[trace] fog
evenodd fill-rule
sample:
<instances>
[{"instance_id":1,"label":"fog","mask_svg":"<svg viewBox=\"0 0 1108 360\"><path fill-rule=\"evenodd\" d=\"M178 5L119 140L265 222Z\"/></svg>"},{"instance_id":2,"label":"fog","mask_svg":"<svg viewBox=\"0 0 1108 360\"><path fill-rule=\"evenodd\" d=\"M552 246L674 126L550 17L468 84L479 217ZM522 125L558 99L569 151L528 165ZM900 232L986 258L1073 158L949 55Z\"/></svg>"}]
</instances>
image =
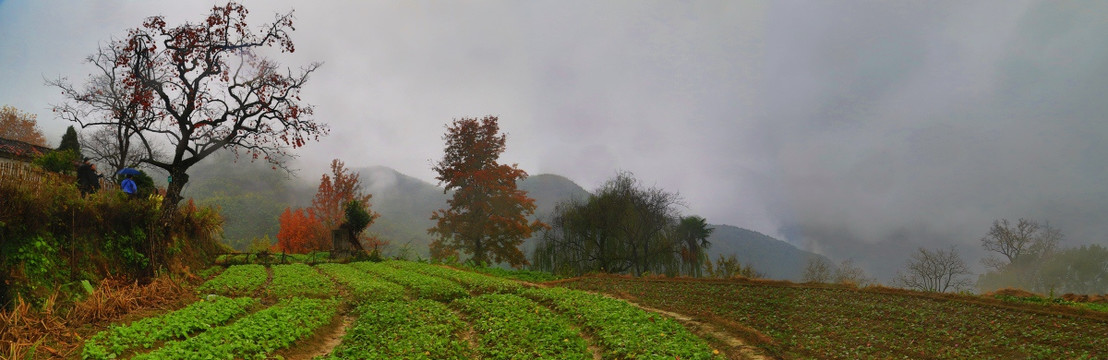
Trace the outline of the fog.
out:
<instances>
[{"instance_id":1,"label":"fog","mask_svg":"<svg viewBox=\"0 0 1108 360\"><path fill-rule=\"evenodd\" d=\"M533 173L561 174L592 190L620 170L631 171L645 183L683 195L687 213L769 234L840 260L852 257L870 271L885 273L915 248L957 244L973 263L980 254L978 241L996 218L1047 220L1065 232L1067 244L1108 243L1108 194L1103 183L1108 176L1108 126L1108 80L1108 2L963 1L899 2L879 1L792 2L716 1L492 1L471 3L350 1L246 1L254 23L266 22L275 13L296 9L295 54L273 57L290 68L323 61L302 96L316 107L316 119L330 124L332 134L297 151L299 176L314 182L334 157L353 167L382 165L433 183L431 163L441 157L444 126L455 118L497 115L509 140L503 160ZM78 82L92 70L80 61L102 44L153 14L166 14L169 24L199 20L214 2L129 1L6 1L0 2L0 102L37 114L48 140L56 144L68 123L55 118L48 107L63 100L42 81L64 75Z\"/></svg>"}]
</instances>

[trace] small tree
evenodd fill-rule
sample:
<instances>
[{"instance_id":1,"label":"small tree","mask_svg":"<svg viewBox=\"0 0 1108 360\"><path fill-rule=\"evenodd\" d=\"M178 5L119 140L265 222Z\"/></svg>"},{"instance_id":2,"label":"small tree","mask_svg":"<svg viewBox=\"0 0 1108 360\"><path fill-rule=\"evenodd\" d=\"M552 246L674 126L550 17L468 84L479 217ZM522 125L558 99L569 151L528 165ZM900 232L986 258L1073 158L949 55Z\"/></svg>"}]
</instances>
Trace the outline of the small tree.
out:
<instances>
[{"instance_id":1,"label":"small tree","mask_svg":"<svg viewBox=\"0 0 1108 360\"><path fill-rule=\"evenodd\" d=\"M369 204L357 199L351 199L344 204L345 222L346 227L350 232L350 238L353 242L353 244L359 251L364 251L361 242L361 235L369 225L370 226L379 215L373 212L369 209ZM384 244L375 238L366 239L374 249L374 254L379 254L379 247Z\"/></svg>"},{"instance_id":2,"label":"small tree","mask_svg":"<svg viewBox=\"0 0 1108 360\"><path fill-rule=\"evenodd\" d=\"M1053 255L1064 237L1061 231L1047 222L1041 224L1036 221L1020 218L1014 226L1007 219L995 220L986 236L980 240L983 248L1000 255L986 257L981 261L990 271L983 275L979 284L982 289L1009 286L1024 288L1034 291L1042 291L1049 290L1040 277L1040 271L1043 263Z\"/></svg>"},{"instance_id":3,"label":"small tree","mask_svg":"<svg viewBox=\"0 0 1108 360\"><path fill-rule=\"evenodd\" d=\"M274 251L289 253L307 253L311 251L319 250L319 239L324 229L319 221L312 213L301 208L294 209L286 208L279 218L280 225L280 229L277 235L278 242L274 245Z\"/></svg>"},{"instance_id":4,"label":"small tree","mask_svg":"<svg viewBox=\"0 0 1108 360\"><path fill-rule=\"evenodd\" d=\"M860 286L868 285L874 281L872 278L868 277L863 269L855 264L851 258L846 260L842 261L836 269L833 276L835 282L841 284Z\"/></svg>"},{"instance_id":5,"label":"small tree","mask_svg":"<svg viewBox=\"0 0 1108 360\"><path fill-rule=\"evenodd\" d=\"M764 278L765 274L754 269L752 265L748 264L744 265L738 261L736 255L732 254L726 257L720 253L714 265L710 260L705 263L706 273L709 277L718 278L725 278L743 277L753 279Z\"/></svg>"},{"instance_id":6,"label":"small tree","mask_svg":"<svg viewBox=\"0 0 1108 360\"><path fill-rule=\"evenodd\" d=\"M680 251L681 259L684 264L686 274L691 276L698 277L702 276L702 265L707 259L706 250L712 245L707 239L715 229L709 228L704 217L696 216L689 216L687 217L682 217L675 230L679 241L681 242L683 246Z\"/></svg>"},{"instance_id":7,"label":"small tree","mask_svg":"<svg viewBox=\"0 0 1108 360\"><path fill-rule=\"evenodd\" d=\"M79 134L80 143L82 144L83 154L95 162L107 164L109 173L113 174L126 167L137 168L141 166L142 154L134 151L129 151L127 147L129 144L121 145L116 132L113 128L102 126L93 129L84 131ZM155 157L159 156L160 151L155 150Z\"/></svg>"},{"instance_id":8,"label":"small tree","mask_svg":"<svg viewBox=\"0 0 1108 360\"><path fill-rule=\"evenodd\" d=\"M328 229L335 229L343 223L347 204L352 201L356 201L364 206L371 219L367 225L373 221L378 215L369 210L372 194L365 194L362 190L363 185L360 180L360 175L345 168L345 164L337 159L333 159L331 166L331 175L323 174L316 193L312 201L312 206L310 210L317 219Z\"/></svg>"},{"instance_id":9,"label":"small tree","mask_svg":"<svg viewBox=\"0 0 1108 360\"><path fill-rule=\"evenodd\" d=\"M505 149L506 135L500 134L497 117L487 116L481 119L467 118L456 120L449 126L443 138L446 142L444 158L432 168L438 174L436 178L444 187L444 192L454 191L452 198L448 201L449 209L441 209L434 212L430 218L437 223L427 232L437 236L432 249L434 254L445 255L458 250L471 256L470 260L477 263L505 262L515 268L529 263L519 247L533 232L547 227L543 222L526 219L535 212L534 200L517 188L517 182L525 178L528 174L516 165L498 164L498 158Z\"/></svg>"},{"instance_id":10,"label":"small tree","mask_svg":"<svg viewBox=\"0 0 1108 360\"><path fill-rule=\"evenodd\" d=\"M969 288L972 283L966 276L972 274L953 246L946 250L929 251L921 246L912 256L903 272L898 272L895 282L900 286L921 291L938 292L956 291Z\"/></svg>"},{"instance_id":11,"label":"small tree","mask_svg":"<svg viewBox=\"0 0 1108 360\"><path fill-rule=\"evenodd\" d=\"M79 156L81 153L81 146L78 135L76 131L73 126L69 126L61 139L60 144L57 150L61 151L70 150L76 152Z\"/></svg>"},{"instance_id":12,"label":"small tree","mask_svg":"<svg viewBox=\"0 0 1108 360\"><path fill-rule=\"evenodd\" d=\"M803 281L809 283L828 283L832 280L833 276L834 265L825 258L820 256L812 256L807 259L805 269L803 276Z\"/></svg>"},{"instance_id":13,"label":"small tree","mask_svg":"<svg viewBox=\"0 0 1108 360\"><path fill-rule=\"evenodd\" d=\"M6 105L0 108L0 138L25 142L31 144L41 146L46 146L46 140L40 128L38 127L35 114L25 113L12 106Z\"/></svg>"}]
</instances>

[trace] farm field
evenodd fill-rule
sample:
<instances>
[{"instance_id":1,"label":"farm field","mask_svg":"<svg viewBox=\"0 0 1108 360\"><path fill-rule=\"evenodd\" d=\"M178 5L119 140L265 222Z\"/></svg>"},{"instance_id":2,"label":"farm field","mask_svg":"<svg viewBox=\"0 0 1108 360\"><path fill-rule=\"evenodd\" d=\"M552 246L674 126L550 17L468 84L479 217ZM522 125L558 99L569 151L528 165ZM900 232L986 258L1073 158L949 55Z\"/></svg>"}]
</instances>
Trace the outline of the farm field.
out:
<instances>
[{"instance_id":1,"label":"farm field","mask_svg":"<svg viewBox=\"0 0 1108 360\"><path fill-rule=\"evenodd\" d=\"M812 287L789 284L766 284L680 279L635 279L612 276L578 278L557 282L558 286L610 294L653 308L683 314L742 338L772 358L800 359L1108 359L1108 316L1102 313L1040 306L1019 306L977 297L935 296L884 289L862 290L840 287Z\"/></svg>"},{"instance_id":2,"label":"farm field","mask_svg":"<svg viewBox=\"0 0 1108 360\"><path fill-rule=\"evenodd\" d=\"M643 359L724 359L723 353L672 320L608 297L565 288L543 288L500 277L415 262L388 261L379 263L324 264L242 265L232 265L197 287L199 300L180 309L110 326L87 339L79 354L82 359L267 359L272 358L313 359L594 359L598 358ZM320 340L344 333L335 343Z\"/></svg>"},{"instance_id":3,"label":"farm field","mask_svg":"<svg viewBox=\"0 0 1108 360\"><path fill-rule=\"evenodd\" d=\"M80 359L198 359L213 358L260 359L277 358L300 359L738 359L755 358L818 359L1108 359L1108 313L1011 303L971 296L935 296L903 291L740 281L592 276L546 282L542 287L505 278L422 263L389 261L343 264L233 265L196 287L201 300L175 311L114 325L86 339ZM329 335L338 340L323 341Z\"/></svg>"}]
</instances>

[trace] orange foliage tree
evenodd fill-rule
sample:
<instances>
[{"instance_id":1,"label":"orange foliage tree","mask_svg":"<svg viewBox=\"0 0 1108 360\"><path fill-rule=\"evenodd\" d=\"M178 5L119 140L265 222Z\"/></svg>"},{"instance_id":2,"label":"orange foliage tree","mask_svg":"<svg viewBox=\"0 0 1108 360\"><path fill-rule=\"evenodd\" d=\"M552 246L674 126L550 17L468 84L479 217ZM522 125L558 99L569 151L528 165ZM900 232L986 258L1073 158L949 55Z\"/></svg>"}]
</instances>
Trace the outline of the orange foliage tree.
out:
<instances>
[{"instance_id":1,"label":"orange foliage tree","mask_svg":"<svg viewBox=\"0 0 1108 360\"><path fill-rule=\"evenodd\" d=\"M344 223L346 216L346 204L354 200L363 207L369 218L366 228L380 215L371 210L371 202L372 194L367 194L362 191L362 184L360 180L360 175L347 169L342 161L334 159L331 164L331 175L323 174L316 194L312 202L312 206L309 210L314 217L320 222L322 228L326 229L321 238L323 248L329 248L332 240L330 230L336 229ZM384 244L373 238L366 238L375 249ZM355 244L358 248L362 244Z\"/></svg>"},{"instance_id":2,"label":"orange foliage tree","mask_svg":"<svg viewBox=\"0 0 1108 360\"><path fill-rule=\"evenodd\" d=\"M278 252L293 253L307 253L315 250L319 250L319 239L323 229L319 219L314 216L311 212L301 208L293 210L287 207L279 217L280 227L277 237L278 242L274 245L273 250Z\"/></svg>"},{"instance_id":3,"label":"orange foliage tree","mask_svg":"<svg viewBox=\"0 0 1108 360\"><path fill-rule=\"evenodd\" d=\"M42 132L37 126L36 115L23 112L14 107L5 105L0 110L0 138L20 141L31 144L41 146L46 146L46 141Z\"/></svg>"},{"instance_id":4,"label":"orange foliage tree","mask_svg":"<svg viewBox=\"0 0 1108 360\"><path fill-rule=\"evenodd\" d=\"M446 145L444 158L432 168L439 175L435 178L445 185L444 192L454 190L453 197L448 201L449 209L441 209L434 212L430 218L438 223L427 231L438 238L431 244L432 255L437 259L454 254L459 250L471 256L470 260L477 263L505 262L514 267L528 264L526 257L519 249L519 245L535 231L546 228L547 224L537 221L530 221L526 218L533 214L536 207L533 199L517 188L517 181L526 178L527 173L516 165L499 164L497 160L505 148L506 136L499 133L498 117L487 116L481 119L467 118L453 121L444 138Z\"/></svg>"}]
</instances>

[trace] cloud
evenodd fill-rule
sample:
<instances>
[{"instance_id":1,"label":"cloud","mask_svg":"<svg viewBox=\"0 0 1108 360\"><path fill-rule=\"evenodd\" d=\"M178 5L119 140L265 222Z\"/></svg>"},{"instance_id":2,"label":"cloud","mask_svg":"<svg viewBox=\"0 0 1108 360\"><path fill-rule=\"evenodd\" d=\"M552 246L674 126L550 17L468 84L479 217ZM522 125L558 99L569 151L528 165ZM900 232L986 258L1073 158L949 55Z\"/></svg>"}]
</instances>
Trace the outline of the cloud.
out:
<instances>
[{"instance_id":1,"label":"cloud","mask_svg":"<svg viewBox=\"0 0 1108 360\"><path fill-rule=\"evenodd\" d=\"M1108 211L1108 197L1099 183L1106 175L1108 147L1101 142L1108 130L1103 121L1106 105L1098 96L1108 90L1108 46L1098 40L1108 27L1101 19L1108 13L1104 4L1009 3L1001 7L985 4L916 4L869 2L852 2L774 9L767 53L767 116L760 127L772 136L764 155L774 159L773 216L795 241L817 249L858 248L855 244L883 244L905 239L923 246L957 243L972 249L994 219L1028 217L1058 224L1074 243L1106 243L1108 228L1099 218Z\"/></svg>"},{"instance_id":2,"label":"cloud","mask_svg":"<svg viewBox=\"0 0 1108 360\"><path fill-rule=\"evenodd\" d=\"M796 244L828 252L894 242L897 248L956 242L969 250L994 219L1028 217L1052 221L1078 243L1108 241L1106 193L1101 184L1108 174L1107 115L1108 45L1102 42L1108 6L1098 2L899 2L865 1L812 2L700 1L691 2L497 1L470 3L354 1L245 1L256 24L279 12L296 10L296 53L272 56L292 68L322 60L302 96L316 106L316 118L331 125L331 135L298 151L302 178L315 179L335 157L354 167L382 164L433 183L431 164L441 157L443 127L454 118L496 115L509 138L504 160L535 174L547 172L565 175L591 190L620 170L632 171L646 184L681 193L690 207L685 212L787 238ZM68 76L77 82L91 71L79 62L97 46L154 14L166 14L170 23L200 19L213 2L72 2L8 0L0 4L0 102L38 113L48 139L59 139L66 125L47 111L61 98L42 84L42 77Z\"/></svg>"}]
</instances>

